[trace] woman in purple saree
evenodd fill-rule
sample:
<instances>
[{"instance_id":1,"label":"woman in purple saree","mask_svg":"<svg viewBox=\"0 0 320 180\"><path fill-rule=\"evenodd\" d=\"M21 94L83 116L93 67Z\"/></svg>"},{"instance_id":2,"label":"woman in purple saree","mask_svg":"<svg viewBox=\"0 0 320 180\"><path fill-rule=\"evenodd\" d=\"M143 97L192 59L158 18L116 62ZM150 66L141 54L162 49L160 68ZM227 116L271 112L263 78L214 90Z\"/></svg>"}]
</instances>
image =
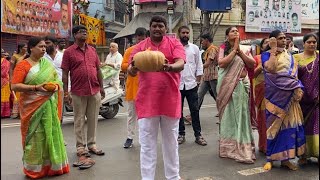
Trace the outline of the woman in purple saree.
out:
<instances>
[{"instance_id":1,"label":"woman in purple saree","mask_svg":"<svg viewBox=\"0 0 320 180\"><path fill-rule=\"evenodd\" d=\"M299 62L298 76L305 88L305 92L303 97L300 103L302 110L304 118L304 124L306 139L306 154L298 161L300 166L307 163L307 158L314 157L318 158L319 163L319 53L316 49L317 45L317 39L316 35L312 34L308 34L303 37L304 47L304 52L299 54L294 55L295 60Z\"/></svg>"},{"instance_id":2,"label":"woman in purple saree","mask_svg":"<svg viewBox=\"0 0 320 180\"><path fill-rule=\"evenodd\" d=\"M303 95L302 85L297 76L298 64L294 60L291 54L289 54L285 48L286 42L286 38L285 34L278 30L274 30L270 35L269 51L262 53L261 58L265 74L265 83L266 87L265 96L266 114L267 136L267 162L264 166L265 171L272 169L272 161L281 161L281 165L292 170L296 170L299 168L288 160L304 154L305 150L305 138L303 124L302 125L303 117L299 102Z\"/></svg>"}]
</instances>

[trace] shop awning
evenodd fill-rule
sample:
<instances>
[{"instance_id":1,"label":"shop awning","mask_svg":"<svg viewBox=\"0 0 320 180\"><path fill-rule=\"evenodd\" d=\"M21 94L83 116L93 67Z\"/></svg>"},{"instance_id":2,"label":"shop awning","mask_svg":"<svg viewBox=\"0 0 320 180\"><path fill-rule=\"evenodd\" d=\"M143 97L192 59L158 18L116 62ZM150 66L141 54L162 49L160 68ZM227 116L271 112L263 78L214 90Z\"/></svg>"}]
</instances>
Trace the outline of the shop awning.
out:
<instances>
[{"instance_id":1,"label":"shop awning","mask_svg":"<svg viewBox=\"0 0 320 180\"><path fill-rule=\"evenodd\" d=\"M168 14L163 12L146 12L144 13L140 13L135 16L130 22L130 23L123 28L113 39L115 39L131 35L133 35L138 27L143 27L149 30L149 23L153 15L161 15L165 17L166 17L168 23ZM172 20L172 28L174 28L179 22L182 17L182 13L176 12L174 13Z\"/></svg>"}]
</instances>

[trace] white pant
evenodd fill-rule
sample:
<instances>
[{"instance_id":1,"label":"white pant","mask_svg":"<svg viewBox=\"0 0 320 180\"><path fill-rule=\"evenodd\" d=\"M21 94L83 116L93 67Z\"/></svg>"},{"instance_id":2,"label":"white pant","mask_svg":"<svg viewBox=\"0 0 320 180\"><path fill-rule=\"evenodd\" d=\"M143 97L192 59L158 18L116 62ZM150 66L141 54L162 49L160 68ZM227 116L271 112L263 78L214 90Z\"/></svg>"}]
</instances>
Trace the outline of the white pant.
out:
<instances>
[{"instance_id":1,"label":"white pant","mask_svg":"<svg viewBox=\"0 0 320 180\"><path fill-rule=\"evenodd\" d=\"M159 125L160 125L162 137L162 148L164 164L165 176L167 180L180 180L179 171L179 163L178 144L177 139L178 137L179 119L173 119L169 117L165 116L157 116L155 117L147 118L143 118L138 120L139 128L139 138L141 146L140 157L140 163L142 180L154 180L157 160L157 140Z\"/></svg>"},{"instance_id":2,"label":"white pant","mask_svg":"<svg viewBox=\"0 0 320 180\"><path fill-rule=\"evenodd\" d=\"M136 122L138 118L136 113L135 102L136 101L128 101L127 104L128 102L128 107L127 111L128 109L127 124L127 138L132 139L135 135L136 126Z\"/></svg>"}]
</instances>

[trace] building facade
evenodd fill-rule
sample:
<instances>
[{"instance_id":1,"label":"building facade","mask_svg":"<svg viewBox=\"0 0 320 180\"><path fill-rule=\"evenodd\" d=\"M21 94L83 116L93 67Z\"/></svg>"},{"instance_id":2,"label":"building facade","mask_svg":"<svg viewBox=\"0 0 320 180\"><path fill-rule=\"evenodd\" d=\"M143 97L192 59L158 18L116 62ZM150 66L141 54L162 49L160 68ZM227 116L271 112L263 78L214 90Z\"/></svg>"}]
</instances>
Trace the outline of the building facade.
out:
<instances>
[{"instance_id":1,"label":"building facade","mask_svg":"<svg viewBox=\"0 0 320 180\"><path fill-rule=\"evenodd\" d=\"M218 26L218 29L214 37L214 44L218 45L222 43L225 39L225 31L228 27L232 26L236 26L240 33L240 39L244 40L247 39L256 39L270 36L269 33L249 32L245 32L246 8L246 0L232 0L232 9L226 13L223 13L223 17L221 22ZM190 25L193 30L192 36L195 43L199 45L200 43L200 38L199 38L201 31L201 10L196 7L196 0L187 0L186 3L187 9L186 13L187 21ZM302 21L301 28L301 33L291 34L294 36L302 36L307 33L315 31L319 29L319 24L318 20L314 21ZM212 27L214 16L215 18L219 13L212 13L211 24Z\"/></svg>"}]
</instances>

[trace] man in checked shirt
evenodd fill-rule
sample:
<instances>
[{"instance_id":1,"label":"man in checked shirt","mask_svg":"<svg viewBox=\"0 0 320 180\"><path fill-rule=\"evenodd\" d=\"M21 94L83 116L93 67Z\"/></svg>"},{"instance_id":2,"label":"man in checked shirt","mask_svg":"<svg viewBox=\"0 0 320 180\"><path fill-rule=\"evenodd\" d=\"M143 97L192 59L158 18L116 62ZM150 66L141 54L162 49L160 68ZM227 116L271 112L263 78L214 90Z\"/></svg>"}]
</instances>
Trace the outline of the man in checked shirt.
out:
<instances>
[{"instance_id":1,"label":"man in checked shirt","mask_svg":"<svg viewBox=\"0 0 320 180\"><path fill-rule=\"evenodd\" d=\"M216 88L217 84L218 74L218 64L217 57L219 49L219 48L215 46L212 44L213 40L213 39L210 34L203 34L201 37L201 41L202 47L205 51L203 54L204 63L203 66L204 71L203 75L202 80L199 87L198 93L199 110L200 110L205 94L209 91L210 87L212 89L213 95L214 100L216 100L217 94Z\"/></svg>"}]
</instances>

